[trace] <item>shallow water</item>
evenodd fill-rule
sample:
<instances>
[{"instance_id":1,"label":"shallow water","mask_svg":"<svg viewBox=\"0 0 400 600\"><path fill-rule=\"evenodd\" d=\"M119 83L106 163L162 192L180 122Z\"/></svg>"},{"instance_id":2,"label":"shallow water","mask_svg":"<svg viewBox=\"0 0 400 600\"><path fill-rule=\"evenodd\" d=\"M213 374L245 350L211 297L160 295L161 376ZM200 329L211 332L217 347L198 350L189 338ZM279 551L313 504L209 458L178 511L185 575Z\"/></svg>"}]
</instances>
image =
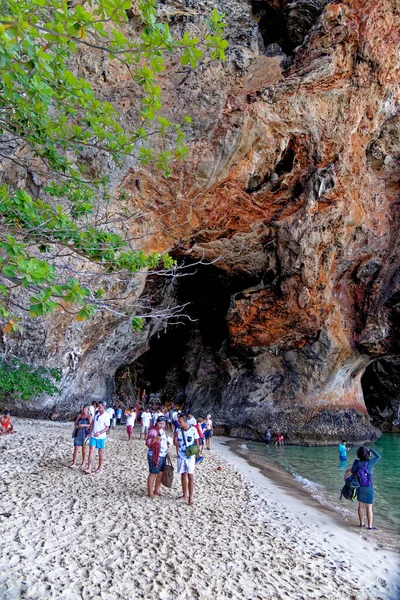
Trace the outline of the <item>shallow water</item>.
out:
<instances>
[{"instance_id":1,"label":"shallow water","mask_svg":"<svg viewBox=\"0 0 400 600\"><path fill-rule=\"evenodd\" d=\"M343 477L345 470L351 467L356 456L357 447L349 448L347 461L340 461L337 447L309 447L289 446L281 447L269 446L259 443L242 441L235 449L244 457L255 459L258 465L262 462L282 469L291 475L312 498L322 505L328 507L346 518L354 518L357 508L357 501L351 502L347 500L339 501L340 491L344 484ZM381 454L382 458L374 467L374 485L375 489L374 510L374 524L384 529L388 532L393 531L397 537L400 532L400 434L385 434L372 447Z\"/></svg>"}]
</instances>

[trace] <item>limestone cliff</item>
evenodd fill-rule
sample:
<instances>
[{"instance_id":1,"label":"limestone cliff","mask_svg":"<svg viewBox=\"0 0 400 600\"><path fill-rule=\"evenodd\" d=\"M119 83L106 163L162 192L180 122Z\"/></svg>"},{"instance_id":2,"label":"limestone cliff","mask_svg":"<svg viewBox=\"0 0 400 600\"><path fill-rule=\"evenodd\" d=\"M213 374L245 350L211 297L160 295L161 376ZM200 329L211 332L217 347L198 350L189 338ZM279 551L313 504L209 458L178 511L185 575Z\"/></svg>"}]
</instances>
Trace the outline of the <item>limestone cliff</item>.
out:
<instances>
[{"instance_id":1,"label":"limestone cliff","mask_svg":"<svg viewBox=\"0 0 400 600\"><path fill-rule=\"evenodd\" d=\"M197 413L209 411L232 434L257 437L267 425L283 430L291 441L323 443L342 438L361 440L375 438L378 431L371 426L362 388L362 376L372 362L399 355L398 314L400 286L398 246L399 226L399 24L400 4L395 0L355 0L327 2L322 0L260 1L221 0L217 5L228 16L230 46L228 64L205 64L195 71L183 71L172 61L162 83L166 99L166 115L174 116L182 112L193 116L190 159L166 181L155 171L144 171L132 162L113 175L112 183L131 192L134 205L146 207L147 222L130 224L132 236L146 231L145 249L170 250L192 277L179 277L167 285L156 280L133 282L138 295L149 286L168 304L189 302L187 312L197 321L177 326L152 321L139 336L109 317L82 326L59 314L50 322L30 323L26 338L12 342L14 352L49 364L60 363L64 368L63 397L56 401L60 413L72 413L80 401L109 396L117 367L131 365L130 371L162 392L166 399L180 398ZM136 102L134 90L121 85L119 71L99 56L82 56L76 68L98 85L99 93L118 104L128 120ZM215 3L206 1L177 0L161 4L162 15L176 28L200 28L200 17ZM44 410L55 402L44 399L32 412ZM100 84L100 74L106 69L105 83Z\"/></svg>"}]
</instances>

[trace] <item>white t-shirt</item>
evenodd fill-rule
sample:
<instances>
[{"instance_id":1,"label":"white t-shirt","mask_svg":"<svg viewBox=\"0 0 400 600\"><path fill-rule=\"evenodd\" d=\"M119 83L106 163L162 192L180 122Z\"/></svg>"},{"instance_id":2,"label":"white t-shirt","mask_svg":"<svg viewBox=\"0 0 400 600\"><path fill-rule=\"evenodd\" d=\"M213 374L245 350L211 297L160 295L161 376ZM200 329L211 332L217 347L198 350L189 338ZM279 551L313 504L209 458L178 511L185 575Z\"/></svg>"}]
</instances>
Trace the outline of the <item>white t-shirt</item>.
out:
<instances>
[{"instance_id":1,"label":"white t-shirt","mask_svg":"<svg viewBox=\"0 0 400 600\"><path fill-rule=\"evenodd\" d=\"M146 411L147 412L143 412L141 417L142 419L142 426L148 428L150 425L151 414L150 413Z\"/></svg>"},{"instance_id":2,"label":"white t-shirt","mask_svg":"<svg viewBox=\"0 0 400 600\"><path fill-rule=\"evenodd\" d=\"M95 414L95 407L92 405L90 405L89 408L89 413L92 417L93 418Z\"/></svg>"},{"instance_id":3,"label":"white t-shirt","mask_svg":"<svg viewBox=\"0 0 400 600\"><path fill-rule=\"evenodd\" d=\"M193 418L188 419L187 423L190 425L191 425L195 426L197 423L197 421L195 417L191 417Z\"/></svg>"},{"instance_id":4,"label":"white t-shirt","mask_svg":"<svg viewBox=\"0 0 400 600\"><path fill-rule=\"evenodd\" d=\"M93 428L91 435L93 436L94 434L99 432L110 426L110 416L106 411L101 414L98 412L95 414L93 422L94 423ZM97 434L96 439L106 439L106 432L103 433L98 435Z\"/></svg>"},{"instance_id":5,"label":"white t-shirt","mask_svg":"<svg viewBox=\"0 0 400 600\"><path fill-rule=\"evenodd\" d=\"M191 425L187 430L183 432L181 428L177 428L176 434L178 441L179 445L178 450L178 458L183 459L187 459L185 452L186 448L196 443L199 438L199 435L196 428Z\"/></svg>"},{"instance_id":6,"label":"white t-shirt","mask_svg":"<svg viewBox=\"0 0 400 600\"><path fill-rule=\"evenodd\" d=\"M166 456L168 452L168 449L167 436L164 430L158 430L156 435L161 435L160 454L158 455L162 458ZM153 452L151 448L149 448L148 453L149 457L153 455Z\"/></svg>"},{"instance_id":7,"label":"white t-shirt","mask_svg":"<svg viewBox=\"0 0 400 600\"><path fill-rule=\"evenodd\" d=\"M134 426L136 418L136 413L134 412L127 414L127 418L126 425L129 426Z\"/></svg>"},{"instance_id":8,"label":"white t-shirt","mask_svg":"<svg viewBox=\"0 0 400 600\"><path fill-rule=\"evenodd\" d=\"M114 416L115 412L113 407L108 407L106 410L106 411L109 415L111 420Z\"/></svg>"}]
</instances>

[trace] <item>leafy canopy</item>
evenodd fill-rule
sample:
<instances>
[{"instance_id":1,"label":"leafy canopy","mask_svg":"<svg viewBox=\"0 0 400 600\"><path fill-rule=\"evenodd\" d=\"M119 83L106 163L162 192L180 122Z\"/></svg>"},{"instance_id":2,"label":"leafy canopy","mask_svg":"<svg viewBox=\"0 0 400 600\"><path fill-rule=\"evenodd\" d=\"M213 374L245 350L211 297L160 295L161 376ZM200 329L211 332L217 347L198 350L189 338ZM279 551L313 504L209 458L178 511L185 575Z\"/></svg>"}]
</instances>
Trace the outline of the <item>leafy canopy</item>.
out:
<instances>
[{"instance_id":1,"label":"leafy canopy","mask_svg":"<svg viewBox=\"0 0 400 600\"><path fill-rule=\"evenodd\" d=\"M205 23L204 35L196 39L186 32L179 40L173 37L168 25L157 19L157 0L137 0L133 9L131 0L0 0L0 160L8 160L40 182L38 195L34 195L7 182L0 186L0 270L3 280L0 290L0 316L7 320L8 332L14 331L20 326L8 307L16 304L34 317L47 315L60 306L81 320L89 318L98 310L109 310L132 319L132 326L140 329L142 321L139 315L128 315L117 307L117 301L107 297L105 290L95 287L98 275L89 280L86 273L75 273L72 260L78 257L110 276L116 273L134 273L148 269L171 269L175 263L168 255L146 254L130 247L129 242L102 222L100 226L95 217L96 202L110 202L107 177L90 178L81 159L82 153L89 150L110 155L118 166L128 155L135 155L144 166L154 162L168 176L171 172L171 160L184 158L187 154L185 127L190 126L191 117L184 117L182 123L172 124L162 113L162 97L157 78L164 69L166 57L174 52L179 54L181 64L191 70L207 51L213 60L224 60L227 43L223 36L226 23L215 8ZM121 64L141 91L141 108L130 128L123 127L117 110L113 105L98 98L87 80L74 74L69 65L74 54L88 49L105 54L109 60ZM149 130L159 132L170 145L170 149L155 154L149 140ZM142 26L134 39L127 25L129 12L135 10ZM15 303L15 288L26 288L30 293L28 306Z\"/></svg>"}]
</instances>

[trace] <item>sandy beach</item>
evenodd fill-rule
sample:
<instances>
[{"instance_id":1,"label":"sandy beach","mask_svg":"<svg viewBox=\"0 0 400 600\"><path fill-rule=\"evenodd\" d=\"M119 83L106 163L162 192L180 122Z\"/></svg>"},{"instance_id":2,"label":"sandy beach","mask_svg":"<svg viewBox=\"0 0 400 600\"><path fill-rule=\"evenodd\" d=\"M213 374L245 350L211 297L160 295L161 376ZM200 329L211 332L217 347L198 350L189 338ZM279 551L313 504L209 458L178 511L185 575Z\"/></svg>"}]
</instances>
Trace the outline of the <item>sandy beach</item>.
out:
<instances>
[{"instance_id":1,"label":"sandy beach","mask_svg":"<svg viewBox=\"0 0 400 600\"><path fill-rule=\"evenodd\" d=\"M81 470L68 468L72 455L72 424L15 419L16 434L0 438L1 459L0 504L0 596L1 600L28 599L103 600L158 599L204 600L309 599L399 600L400 596L399 579L399 556L378 547L377 540L339 526L334 519L288 494L228 449L222 438L214 439L213 449L195 471L195 505L191 507L179 501L180 482L176 473L173 488L163 488L163 498L149 499L145 494L148 469L144 442L138 440L139 429L135 428L134 439L128 442L123 425L112 431L107 442L104 471L98 475L86 476ZM174 448L171 453L175 464Z\"/></svg>"}]
</instances>

